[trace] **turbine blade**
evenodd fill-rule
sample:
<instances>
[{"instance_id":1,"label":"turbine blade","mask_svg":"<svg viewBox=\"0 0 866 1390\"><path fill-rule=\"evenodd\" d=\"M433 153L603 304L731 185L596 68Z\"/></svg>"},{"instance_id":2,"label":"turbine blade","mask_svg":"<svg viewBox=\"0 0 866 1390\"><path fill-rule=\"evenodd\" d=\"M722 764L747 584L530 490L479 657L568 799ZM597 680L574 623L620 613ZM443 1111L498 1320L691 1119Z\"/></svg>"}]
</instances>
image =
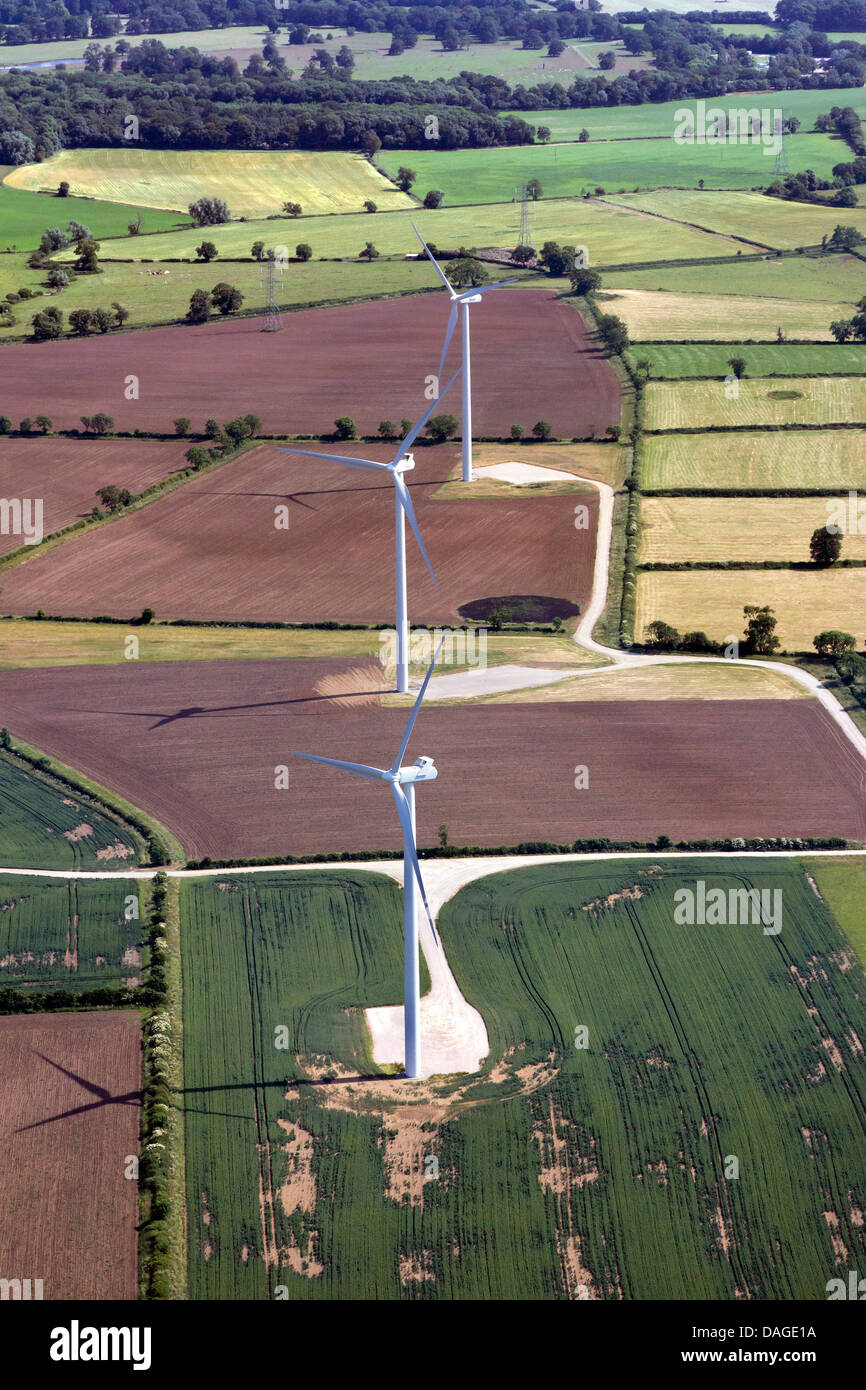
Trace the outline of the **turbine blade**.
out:
<instances>
[{"instance_id":1,"label":"turbine blade","mask_svg":"<svg viewBox=\"0 0 866 1390\"><path fill-rule=\"evenodd\" d=\"M454 300L451 305L442 352L440 360L439 375L438 379L441 381L443 371L449 347L456 327L458 312L458 301Z\"/></svg>"},{"instance_id":2,"label":"turbine blade","mask_svg":"<svg viewBox=\"0 0 866 1390\"><path fill-rule=\"evenodd\" d=\"M390 465L349 456L337 455L287 448L279 446L279 451L327 461L340 463L350 467L372 470L387 470Z\"/></svg>"},{"instance_id":3,"label":"turbine blade","mask_svg":"<svg viewBox=\"0 0 866 1390\"><path fill-rule=\"evenodd\" d=\"M292 755L310 761L334 767L351 773L367 780L385 780L389 774L384 770L366 765L362 765L351 762L315 755L305 754L292 749Z\"/></svg>"},{"instance_id":4,"label":"turbine blade","mask_svg":"<svg viewBox=\"0 0 866 1390\"><path fill-rule=\"evenodd\" d=\"M416 878L426 913L433 934L434 942L439 946L439 940L428 902L418 859L409 804L402 787L395 782L392 787L396 807L405 836L404 853L404 892L405 890L405 873L410 870ZM405 864L405 854L409 855L410 865Z\"/></svg>"},{"instance_id":5,"label":"turbine blade","mask_svg":"<svg viewBox=\"0 0 866 1390\"><path fill-rule=\"evenodd\" d=\"M415 424L402 443L390 466L392 469L409 450L412 444L450 388L462 370L462 364L449 380L444 389L440 391L438 397L432 401L429 407Z\"/></svg>"},{"instance_id":6,"label":"turbine blade","mask_svg":"<svg viewBox=\"0 0 866 1390\"><path fill-rule=\"evenodd\" d=\"M416 719L422 703L445 638L444 633L429 666L406 725L400 747L394 762L389 770L389 775L392 775L398 771L407 748Z\"/></svg>"},{"instance_id":7,"label":"turbine blade","mask_svg":"<svg viewBox=\"0 0 866 1390\"><path fill-rule=\"evenodd\" d=\"M470 292L473 294L484 294L491 290L520 282L518 276L503 282L496 282L492 284L481 286Z\"/></svg>"},{"instance_id":8,"label":"turbine blade","mask_svg":"<svg viewBox=\"0 0 866 1390\"><path fill-rule=\"evenodd\" d=\"M418 525L409 491L401 474L395 470L392 476L402 506L419 546L421 553L437 591L439 586Z\"/></svg>"},{"instance_id":9,"label":"turbine blade","mask_svg":"<svg viewBox=\"0 0 866 1390\"><path fill-rule=\"evenodd\" d=\"M455 292L436 259L433 255L414 223L411 223L414 231L438 275L446 287L453 296Z\"/></svg>"}]
</instances>

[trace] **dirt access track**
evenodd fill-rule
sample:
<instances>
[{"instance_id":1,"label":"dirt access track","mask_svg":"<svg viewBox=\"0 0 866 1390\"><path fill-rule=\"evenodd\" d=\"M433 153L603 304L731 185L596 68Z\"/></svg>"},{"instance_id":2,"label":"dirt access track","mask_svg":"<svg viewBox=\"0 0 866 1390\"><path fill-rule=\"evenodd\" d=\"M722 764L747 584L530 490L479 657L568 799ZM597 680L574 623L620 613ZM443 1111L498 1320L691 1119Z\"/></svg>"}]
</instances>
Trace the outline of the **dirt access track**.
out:
<instances>
[{"instance_id":1,"label":"dirt access track","mask_svg":"<svg viewBox=\"0 0 866 1390\"><path fill-rule=\"evenodd\" d=\"M0 702L9 731L59 758L148 811L173 830L192 857L234 858L399 848L400 832L388 790L291 757L292 749L388 767L397 749L407 711L380 706L383 676L375 663L327 659L222 661L0 671ZM417 796L419 844L435 845L440 822L448 826L451 844L494 847L538 840L566 843L585 836L651 842L664 833L674 840L740 836L866 837L862 760L816 700L645 701L427 707L421 712L407 757L434 756L440 776ZM290 769L288 788L275 789L275 772L283 764ZM575 789L575 768L588 768L589 788Z\"/></svg>"},{"instance_id":2,"label":"dirt access track","mask_svg":"<svg viewBox=\"0 0 866 1390\"><path fill-rule=\"evenodd\" d=\"M174 418L188 415L197 431L211 415L221 422L252 412L260 416L265 434L331 433L336 417L351 415L362 435L375 435L381 420L418 419L430 402L424 395L427 376L437 373L448 313L446 292L428 295L285 314L282 333L262 333L262 319L253 318L44 343L0 346L0 374L6 399L15 401L17 415L40 413L49 401L55 428L79 428L81 415L108 412L119 430L146 429L172 434ZM490 293L472 312L473 429L475 436L507 436L512 423L522 423L528 435L538 419L548 420L557 438L602 436L608 426L620 422L620 392L613 370L592 342L577 311L548 290L505 290ZM443 401L443 412L460 415L459 381ZM445 380L460 363L459 331L450 348ZM128 377L138 379L138 399L126 400Z\"/></svg>"},{"instance_id":3,"label":"dirt access track","mask_svg":"<svg viewBox=\"0 0 866 1390\"><path fill-rule=\"evenodd\" d=\"M298 457L265 444L140 510L26 560L3 576L4 611L17 616L42 610L62 616L133 615L150 605L160 617L211 620L394 622L394 489L389 477ZM598 504L597 493L476 499L433 499L459 461L459 449L442 446L417 449L415 471L406 474L418 520L440 587L437 592L407 526L407 553L411 620L416 623L460 625L459 606L471 600L521 593L568 599L584 607L591 592ZM395 447L314 444L307 446L387 461ZM275 509L288 506L288 529L275 528ZM575 529L575 506L585 504L587 527Z\"/></svg>"},{"instance_id":4,"label":"dirt access track","mask_svg":"<svg viewBox=\"0 0 866 1390\"><path fill-rule=\"evenodd\" d=\"M141 1059L139 1015L133 1010L94 1013L0 1016L0 1189L3 1201L0 1229L0 1278L42 1280L44 1300L134 1300L137 1296L137 1181L124 1177L125 1157L139 1153Z\"/></svg>"}]
</instances>

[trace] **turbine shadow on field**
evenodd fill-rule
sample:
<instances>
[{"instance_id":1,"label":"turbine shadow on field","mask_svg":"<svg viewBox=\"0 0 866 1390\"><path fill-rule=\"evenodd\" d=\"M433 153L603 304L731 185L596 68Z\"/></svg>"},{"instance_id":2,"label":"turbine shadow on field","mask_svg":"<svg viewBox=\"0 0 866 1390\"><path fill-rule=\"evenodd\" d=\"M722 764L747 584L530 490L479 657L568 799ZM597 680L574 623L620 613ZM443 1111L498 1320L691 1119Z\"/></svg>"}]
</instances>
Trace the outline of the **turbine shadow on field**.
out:
<instances>
[{"instance_id":1,"label":"turbine shadow on field","mask_svg":"<svg viewBox=\"0 0 866 1390\"><path fill-rule=\"evenodd\" d=\"M380 695L391 693L391 686L383 686L376 689L349 692L336 696L328 694L314 694L258 703L217 707L188 707L171 714L161 711L142 711L108 710L86 708L78 709L75 713L90 713L98 715L113 715L130 719L153 717L157 722L151 726L152 730L180 720L224 713L230 714L238 711L290 706L299 704L336 701Z\"/></svg>"},{"instance_id":2,"label":"turbine shadow on field","mask_svg":"<svg viewBox=\"0 0 866 1390\"><path fill-rule=\"evenodd\" d=\"M55 1062L34 1048L32 1051L45 1062L74 1081L85 1090L99 1098L87 1104L78 1106L54 1116L22 1127L14 1132L22 1133L35 1128L110 1105L141 1105L141 1091L133 1091L120 1095L113 1095L104 1087L88 1081L78 1074Z\"/></svg>"}]
</instances>

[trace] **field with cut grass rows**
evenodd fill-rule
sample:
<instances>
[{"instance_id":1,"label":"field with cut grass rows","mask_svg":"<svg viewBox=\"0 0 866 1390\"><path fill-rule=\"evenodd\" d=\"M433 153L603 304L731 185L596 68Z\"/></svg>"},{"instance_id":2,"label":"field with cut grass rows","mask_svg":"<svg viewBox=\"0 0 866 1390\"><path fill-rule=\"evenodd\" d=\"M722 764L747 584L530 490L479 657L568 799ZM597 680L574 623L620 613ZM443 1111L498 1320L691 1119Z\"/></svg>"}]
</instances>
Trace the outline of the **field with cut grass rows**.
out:
<instances>
[{"instance_id":1,"label":"field with cut grass rows","mask_svg":"<svg viewBox=\"0 0 866 1390\"><path fill-rule=\"evenodd\" d=\"M651 430L667 430L686 427L711 428L715 426L734 426L851 423L866 421L866 382L859 377L801 378L743 379L727 388L723 382L686 381L675 383L649 383L646 394L646 427Z\"/></svg>"},{"instance_id":2,"label":"field with cut grass rows","mask_svg":"<svg viewBox=\"0 0 866 1390\"><path fill-rule=\"evenodd\" d=\"M706 343L671 344L663 343L641 343L639 351L630 353L632 360L649 359L653 377L676 379L683 377L724 377L730 373L729 358L733 355L744 356L749 376L812 374L846 375L866 372L866 344L747 344L733 342L716 344Z\"/></svg>"},{"instance_id":3,"label":"field with cut grass rows","mask_svg":"<svg viewBox=\"0 0 866 1390\"><path fill-rule=\"evenodd\" d=\"M645 498L641 507L639 563L697 561L711 562L780 560L803 563L810 561L809 540L814 530L828 524L838 513L836 498L677 498ZM866 535L856 530L842 538L842 555L849 559L866 560Z\"/></svg>"},{"instance_id":4,"label":"field with cut grass rows","mask_svg":"<svg viewBox=\"0 0 866 1390\"><path fill-rule=\"evenodd\" d=\"M768 339L774 337L779 327L788 336L831 340L829 325L833 320L849 317L854 312L852 304L801 301L797 299L767 298L707 293L681 294L624 288L600 293L599 301L604 311L616 314L626 322L632 340L713 338L739 341L745 337ZM707 267L707 280L721 279L728 266Z\"/></svg>"},{"instance_id":5,"label":"field with cut grass rows","mask_svg":"<svg viewBox=\"0 0 866 1390\"><path fill-rule=\"evenodd\" d=\"M648 435L643 443L642 486L647 490L681 487L730 489L823 488L831 489L866 488L866 432L859 430L762 432L691 435Z\"/></svg>"},{"instance_id":6,"label":"field with cut grass rows","mask_svg":"<svg viewBox=\"0 0 866 1390\"><path fill-rule=\"evenodd\" d=\"M55 188L61 179L69 181L72 192L112 202L137 202L149 207L175 210L185 213L189 204L204 196L224 198L233 217L259 217L279 213L285 200L299 201L308 213L329 213L362 210L365 199L372 199L385 208L410 208L412 199L391 185L362 155L341 152L233 151L229 161L221 150L187 151L114 148L64 150L39 164L21 166L6 176L6 187L35 191Z\"/></svg>"},{"instance_id":7,"label":"field with cut grass rows","mask_svg":"<svg viewBox=\"0 0 866 1390\"><path fill-rule=\"evenodd\" d=\"M752 571L734 570L645 572L639 576L637 590L636 640L643 640L647 625L658 618L683 631L704 631L712 640L723 641L732 636L742 639L745 625L743 605L771 606L778 621L776 632L784 652L807 651L814 654L813 637L823 630L837 629L854 634L859 649L866 641L866 569L810 571L780 570Z\"/></svg>"}]
</instances>

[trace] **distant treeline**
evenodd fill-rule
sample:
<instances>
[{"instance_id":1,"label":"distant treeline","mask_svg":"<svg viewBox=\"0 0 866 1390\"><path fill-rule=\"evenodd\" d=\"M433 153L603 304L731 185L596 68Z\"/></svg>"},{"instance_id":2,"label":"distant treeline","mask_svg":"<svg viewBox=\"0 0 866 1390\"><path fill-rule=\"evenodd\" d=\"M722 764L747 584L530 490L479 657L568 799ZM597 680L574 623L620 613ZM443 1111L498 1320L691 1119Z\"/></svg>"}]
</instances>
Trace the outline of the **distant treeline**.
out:
<instances>
[{"instance_id":1,"label":"distant treeline","mask_svg":"<svg viewBox=\"0 0 866 1390\"><path fill-rule=\"evenodd\" d=\"M0 0L0 32L8 43L21 43L85 37L112 38L124 30L128 35L155 34L213 29L241 25L306 29L296 41L337 28L410 37L424 32L449 42L453 33L459 42L493 43L504 38L521 40L538 35L542 44L560 38L584 37L593 32L593 23L598 17L606 39L619 27L615 18L598 15L600 0L590 0L590 11L579 11L567 0L550 13L533 10L525 0L481 0L471 5L462 0L439 0L434 4L394 4L368 0L339 3L334 0L302 0L277 7L271 0L172 0L168 3L155 3L151 0L128 0L116 9L104 0L69 0L68 6L55 0L47 7L38 0ZM128 16L124 27L120 16Z\"/></svg>"},{"instance_id":2,"label":"distant treeline","mask_svg":"<svg viewBox=\"0 0 866 1390\"><path fill-rule=\"evenodd\" d=\"M632 54L651 53L653 66L614 77L581 74L513 88L502 78L465 71L449 80L422 81L406 76L377 81L356 81L351 74L351 57L339 68L324 50L296 77L270 38L241 72L236 60L146 39L138 47L91 44L83 72L13 72L0 76L0 163L18 164L48 157L63 148L123 145L130 113L139 121L136 137L142 146L173 149L348 149L374 153L378 147L451 149L532 143L533 131L514 111L604 107L714 97L733 91L844 88L861 86L866 78L866 49L854 44L832 52L826 37L799 24L768 40L774 50L766 69L757 70L742 38L727 39L707 24L659 11L647 18L643 30L623 29L612 16L570 11L539 16L594 30L610 25ZM436 26L441 8L430 7L429 16ZM813 72L818 57L825 60L826 72ZM418 5L400 12L417 17ZM530 30L529 42L546 40Z\"/></svg>"}]
</instances>

